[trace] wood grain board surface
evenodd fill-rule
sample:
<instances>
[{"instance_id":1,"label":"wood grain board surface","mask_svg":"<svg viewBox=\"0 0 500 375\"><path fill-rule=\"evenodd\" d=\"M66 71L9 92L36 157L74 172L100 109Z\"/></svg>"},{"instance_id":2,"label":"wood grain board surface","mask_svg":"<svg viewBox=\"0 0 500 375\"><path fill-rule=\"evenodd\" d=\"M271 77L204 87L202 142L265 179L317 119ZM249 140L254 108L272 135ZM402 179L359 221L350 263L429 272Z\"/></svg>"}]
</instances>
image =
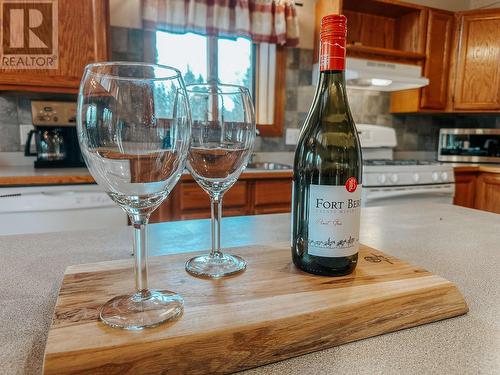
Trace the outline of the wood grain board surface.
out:
<instances>
[{"instance_id":1,"label":"wood grain board surface","mask_svg":"<svg viewBox=\"0 0 500 375\"><path fill-rule=\"evenodd\" d=\"M135 332L109 328L98 320L98 307L114 296L131 292L133 287L132 259L74 266L67 268L58 298L45 352L44 374L225 374L258 366L365 338L464 314L468 311L467 304L454 284L425 270L365 246L361 246L358 266L353 274L336 278L308 275L293 267L288 244L230 249L230 253L243 256L248 261L248 269L242 274L218 280L198 279L184 272L184 262L195 253L170 255L150 258L150 287L174 290L185 298L185 312L179 319L157 327Z\"/></svg>"}]
</instances>

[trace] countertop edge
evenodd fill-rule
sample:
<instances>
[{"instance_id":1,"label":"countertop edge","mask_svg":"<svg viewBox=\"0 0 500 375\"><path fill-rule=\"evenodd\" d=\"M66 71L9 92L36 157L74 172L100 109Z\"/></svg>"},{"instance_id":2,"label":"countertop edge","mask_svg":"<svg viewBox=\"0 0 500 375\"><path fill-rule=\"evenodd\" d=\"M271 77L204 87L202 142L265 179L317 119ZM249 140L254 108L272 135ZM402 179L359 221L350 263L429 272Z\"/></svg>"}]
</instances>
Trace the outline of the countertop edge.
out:
<instances>
[{"instance_id":1,"label":"countertop edge","mask_svg":"<svg viewBox=\"0 0 500 375\"><path fill-rule=\"evenodd\" d=\"M0 187L17 186L57 185L86 184L94 184L95 180L89 175L73 175L69 176L61 175L55 175L53 176L8 176L0 177Z\"/></svg>"},{"instance_id":2,"label":"countertop edge","mask_svg":"<svg viewBox=\"0 0 500 375\"><path fill-rule=\"evenodd\" d=\"M454 171L460 173L468 173L466 172L475 173L480 173L478 172L487 173L493 173L500 174L500 166L495 166L479 165L473 166L466 165L462 166L454 166Z\"/></svg>"},{"instance_id":3,"label":"countertop edge","mask_svg":"<svg viewBox=\"0 0 500 375\"><path fill-rule=\"evenodd\" d=\"M47 175L38 175L0 176L0 187L21 187L55 185L95 184L95 181L91 175L85 173L73 175L66 175L62 173L61 174ZM275 171L257 170L250 170L248 171L244 171L239 178L239 180L264 179L268 179L291 178L294 173L290 170ZM194 181L193 177L188 173L184 173L181 178L181 181Z\"/></svg>"}]
</instances>

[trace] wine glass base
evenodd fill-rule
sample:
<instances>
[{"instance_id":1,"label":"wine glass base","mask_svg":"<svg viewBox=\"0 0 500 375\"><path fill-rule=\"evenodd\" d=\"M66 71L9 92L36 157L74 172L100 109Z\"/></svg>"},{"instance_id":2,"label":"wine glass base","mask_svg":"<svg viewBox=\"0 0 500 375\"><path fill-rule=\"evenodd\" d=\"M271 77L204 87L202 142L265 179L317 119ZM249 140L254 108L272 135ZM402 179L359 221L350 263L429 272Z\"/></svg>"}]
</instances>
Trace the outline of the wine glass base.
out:
<instances>
[{"instance_id":1,"label":"wine glass base","mask_svg":"<svg viewBox=\"0 0 500 375\"><path fill-rule=\"evenodd\" d=\"M130 330L138 330L149 327L154 327L164 322L174 319L182 314L183 310L183 299L178 294L165 290L151 290L147 289L131 295L126 295L115 297L104 304L101 308L99 314L100 320L109 326L116 328L120 328Z\"/></svg>"},{"instance_id":2,"label":"wine glass base","mask_svg":"<svg viewBox=\"0 0 500 375\"><path fill-rule=\"evenodd\" d=\"M187 272L194 276L209 278L219 278L235 274L244 271L246 268L246 261L241 258L242 257L226 254L221 254L217 256L205 255L195 257L186 262L185 267Z\"/></svg>"}]
</instances>

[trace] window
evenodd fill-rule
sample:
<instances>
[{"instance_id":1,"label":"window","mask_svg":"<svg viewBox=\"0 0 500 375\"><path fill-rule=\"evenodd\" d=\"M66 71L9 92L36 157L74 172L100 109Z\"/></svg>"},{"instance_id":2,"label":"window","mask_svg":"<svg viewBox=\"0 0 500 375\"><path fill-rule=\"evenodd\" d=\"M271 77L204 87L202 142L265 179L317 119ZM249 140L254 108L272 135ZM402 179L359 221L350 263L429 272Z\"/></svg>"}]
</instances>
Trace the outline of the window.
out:
<instances>
[{"instance_id":1,"label":"window","mask_svg":"<svg viewBox=\"0 0 500 375\"><path fill-rule=\"evenodd\" d=\"M223 83L242 85L247 87L253 95L256 111L256 119L261 135L272 136L280 136L283 130L284 118L285 84L286 50L273 44L260 43L255 45L247 38L228 39L204 36L192 33L178 34L162 31L157 31L153 34L156 41L150 45L156 47L155 55L158 63L176 67L181 71L186 84L206 82L216 79Z\"/></svg>"},{"instance_id":2,"label":"window","mask_svg":"<svg viewBox=\"0 0 500 375\"><path fill-rule=\"evenodd\" d=\"M156 37L157 63L177 67L182 73L186 84L200 83L215 79L220 82L241 85L246 87L253 93L253 86L254 68L252 63L253 59L253 46L250 40L243 38L238 38L234 40L203 36L191 33L183 34L176 34L157 30Z\"/></svg>"}]
</instances>

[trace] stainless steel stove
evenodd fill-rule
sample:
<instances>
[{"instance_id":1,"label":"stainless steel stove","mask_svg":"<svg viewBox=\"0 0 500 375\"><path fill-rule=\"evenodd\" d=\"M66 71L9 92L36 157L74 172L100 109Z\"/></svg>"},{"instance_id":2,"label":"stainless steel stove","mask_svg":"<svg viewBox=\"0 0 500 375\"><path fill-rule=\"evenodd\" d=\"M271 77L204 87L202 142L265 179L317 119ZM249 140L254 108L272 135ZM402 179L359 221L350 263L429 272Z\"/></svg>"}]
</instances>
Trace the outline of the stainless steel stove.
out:
<instances>
[{"instance_id":1,"label":"stainless steel stove","mask_svg":"<svg viewBox=\"0 0 500 375\"><path fill-rule=\"evenodd\" d=\"M363 201L365 206L379 206L405 203L426 202L445 203L452 204L454 192L454 178L452 166L431 161L409 160L393 160L393 149L397 146L395 130L391 128L365 124L358 124L357 127L363 152L364 167L363 176Z\"/></svg>"}]
</instances>

